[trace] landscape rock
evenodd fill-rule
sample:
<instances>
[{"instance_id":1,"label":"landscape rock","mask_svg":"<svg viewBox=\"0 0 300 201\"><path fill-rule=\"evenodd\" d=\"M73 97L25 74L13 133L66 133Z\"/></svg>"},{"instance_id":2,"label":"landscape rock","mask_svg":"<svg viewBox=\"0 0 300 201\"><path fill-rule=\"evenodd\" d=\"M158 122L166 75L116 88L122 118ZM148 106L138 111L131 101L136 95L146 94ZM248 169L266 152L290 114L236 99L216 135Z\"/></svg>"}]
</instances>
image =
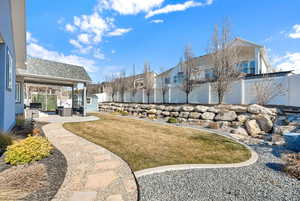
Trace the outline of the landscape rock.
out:
<instances>
[{"instance_id":1,"label":"landscape rock","mask_svg":"<svg viewBox=\"0 0 300 201\"><path fill-rule=\"evenodd\" d=\"M160 110L165 110L166 106L163 105L159 105L155 107L157 108L155 109Z\"/></svg>"},{"instance_id":2,"label":"landscape rock","mask_svg":"<svg viewBox=\"0 0 300 201\"><path fill-rule=\"evenodd\" d=\"M267 115L258 115L256 118L257 123L258 123L261 130L267 133L271 131L273 127L273 123Z\"/></svg>"},{"instance_id":3,"label":"landscape rock","mask_svg":"<svg viewBox=\"0 0 300 201\"><path fill-rule=\"evenodd\" d=\"M192 112L189 114L189 118L195 119L199 119L201 115L201 113L196 112Z\"/></svg>"},{"instance_id":4,"label":"landscape rock","mask_svg":"<svg viewBox=\"0 0 300 201\"><path fill-rule=\"evenodd\" d=\"M235 105L230 105L228 108L228 109L236 112L237 113L243 113L247 112L247 107L243 106Z\"/></svg>"},{"instance_id":5,"label":"landscape rock","mask_svg":"<svg viewBox=\"0 0 300 201\"><path fill-rule=\"evenodd\" d=\"M204 112L201 116L202 119L207 120L213 120L215 116L215 113L209 112Z\"/></svg>"},{"instance_id":6,"label":"landscape rock","mask_svg":"<svg viewBox=\"0 0 300 201\"><path fill-rule=\"evenodd\" d=\"M193 109L197 112L202 112L200 113L208 112L206 111L210 108L208 107L199 105L197 106Z\"/></svg>"},{"instance_id":7,"label":"landscape rock","mask_svg":"<svg viewBox=\"0 0 300 201\"><path fill-rule=\"evenodd\" d=\"M170 112L166 111L163 111L161 114L165 116L170 116Z\"/></svg>"},{"instance_id":8,"label":"landscape rock","mask_svg":"<svg viewBox=\"0 0 300 201\"><path fill-rule=\"evenodd\" d=\"M149 114L156 114L157 112L157 110L155 109L151 109L146 112Z\"/></svg>"},{"instance_id":9,"label":"landscape rock","mask_svg":"<svg viewBox=\"0 0 300 201\"><path fill-rule=\"evenodd\" d=\"M192 112L194 109L194 107L190 106L182 106L181 109L181 111L188 112Z\"/></svg>"},{"instance_id":10,"label":"landscape rock","mask_svg":"<svg viewBox=\"0 0 300 201\"><path fill-rule=\"evenodd\" d=\"M167 106L166 108L165 106L165 111L167 111L171 112L173 109L173 107L171 106Z\"/></svg>"},{"instance_id":11,"label":"landscape rock","mask_svg":"<svg viewBox=\"0 0 300 201\"><path fill-rule=\"evenodd\" d=\"M179 106L174 106L172 109L173 112L179 112L181 109L181 107Z\"/></svg>"},{"instance_id":12,"label":"landscape rock","mask_svg":"<svg viewBox=\"0 0 300 201\"><path fill-rule=\"evenodd\" d=\"M243 123L246 122L247 119L248 121L249 117L250 116L243 114L239 115L238 115L237 119L238 121Z\"/></svg>"},{"instance_id":13,"label":"landscape rock","mask_svg":"<svg viewBox=\"0 0 300 201\"><path fill-rule=\"evenodd\" d=\"M180 112L180 113L179 117L184 118L188 118L190 113L188 112Z\"/></svg>"},{"instance_id":14,"label":"landscape rock","mask_svg":"<svg viewBox=\"0 0 300 201\"><path fill-rule=\"evenodd\" d=\"M173 117L178 117L179 116L179 112L170 112L170 116Z\"/></svg>"},{"instance_id":15,"label":"landscape rock","mask_svg":"<svg viewBox=\"0 0 300 201\"><path fill-rule=\"evenodd\" d=\"M258 124L257 125L257 121L254 119L252 120L247 120L245 124L247 131L251 136L256 137L262 133Z\"/></svg>"},{"instance_id":16,"label":"landscape rock","mask_svg":"<svg viewBox=\"0 0 300 201\"><path fill-rule=\"evenodd\" d=\"M285 126L281 126L275 125L277 126L274 126L273 130L275 135L276 134L282 135L286 133L294 132L297 127L298 126L289 125Z\"/></svg>"},{"instance_id":17,"label":"landscape rock","mask_svg":"<svg viewBox=\"0 0 300 201\"><path fill-rule=\"evenodd\" d=\"M217 109L213 107L209 107L207 111L210 112L215 113L219 113L220 111L220 109Z\"/></svg>"},{"instance_id":18,"label":"landscape rock","mask_svg":"<svg viewBox=\"0 0 300 201\"><path fill-rule=\"evenodd\" d=\"M215 118L215 120L220 121L234 121L237 117L236 113L233 111L222 111L220 112L219 112Z\"/></svg>"},{"instance_id":19,"label":"landscape rock","mask_svg":"<svg viewBox=\"0 0 300 201\"><path fill-rule=\"evenodd\" d=\"M247 130L241 127L237 127L239 128L234 129L233 128L231 133L235 134L248 136L248 132L246 131Z\"/></svg>"},{"instance_id":20,"label":"landscape rock","mask_svg":"<svg viewBox=\"0 0 300 201\"><path fill-rule=\"evenodd\" d=\"M252 113L253 114L263 114L272 115L276 115L276 110L268 108L255 104L251 105L248 108L248 112Z\"/></svg>"}]
</instances>

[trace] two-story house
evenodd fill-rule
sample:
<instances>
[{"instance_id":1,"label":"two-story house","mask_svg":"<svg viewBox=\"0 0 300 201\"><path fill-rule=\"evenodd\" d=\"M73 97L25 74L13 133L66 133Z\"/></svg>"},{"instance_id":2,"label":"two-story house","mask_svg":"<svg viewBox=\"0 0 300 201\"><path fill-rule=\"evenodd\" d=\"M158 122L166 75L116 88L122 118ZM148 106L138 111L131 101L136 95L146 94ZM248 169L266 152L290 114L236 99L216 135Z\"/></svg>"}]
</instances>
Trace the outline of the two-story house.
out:
<instances>
[{"instance_id":1,"label":"two-story house","mask_svg":"<svg viewBox=\"0 0 300 201\"><path fill-rule=\"evenodd\" d=\"M231 43L235 46L239 47L239 70L247 75L253 75L258 74L267 73L271 71L271 66L265 49L263 46L238 38L237 38ZM203 82L213 79L213 65L209 54L205 55L194 58L195 66L196 66L193 70L192 78L198 81L203 81ZM166 84L170 84L170 86L175 87L181 84L184 78L184 74L181 62L179 62L176 66L172 68L165 72L158 75L158 83L165 82Z\"/></svg>"}]
</instances>

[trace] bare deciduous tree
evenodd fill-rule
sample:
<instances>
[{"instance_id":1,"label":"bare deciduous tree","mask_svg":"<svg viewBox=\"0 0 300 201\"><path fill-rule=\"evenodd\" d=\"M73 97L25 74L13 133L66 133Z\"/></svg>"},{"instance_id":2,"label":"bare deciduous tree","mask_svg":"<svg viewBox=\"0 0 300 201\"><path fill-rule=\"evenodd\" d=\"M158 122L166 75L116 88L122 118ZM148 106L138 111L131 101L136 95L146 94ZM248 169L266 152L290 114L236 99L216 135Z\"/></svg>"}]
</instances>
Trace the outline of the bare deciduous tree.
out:
<instances>
[{"instance_id":1,"label":"bare deciduous tree","mask_svg":"<svg viewBox=\"0 0 300 201\"><path fill-rule=\"evenodd\" d=\"M121 102L124 102L124 99L125 93L128 88L128 80L126 78L126 73L127 72L124 71L120 72L116 80L118 88L118 90L120 94L121 98Z\"/></svg>"},{"instance_id":2,"label":"bare deciduous tree","mask_svg":"<svg viewBox=\"0 0 300 201\"><path fill-rule=\"evenodd\" d=\"M138 90L138 89L135 82L136 82L136 78L135 65L133 65L133 73L129 80L129 86L131 94L131 99L134 100L136 94Z\"/></svg>"},{"instance_id":3,"label":"bare deciduous tree","mask_svg":"<svg viewBox=\"0 0 300 201\"><path fill-rule=\"evenodd\" d=\"M112 76L107 76L106 79L105 87L103 88L105 88L105 92L111 95L112 101L113 102L115 102L114 98L116 94L118 91L119 86L118 85L117 78L115 74L110 75Z\"/></svg>"},{"instance_id":4,"label":"bare deciduous tree","mask_svg":"<svg viewBox=\"0 0 300 201\"><path fill-rule=\"evenodd\" d=\"M153 92L154 84L154 74L151 72L150 65L149 63L145 62L144 67L144 89L147 96L147 101L149 105L150 101L150 97L152 90Z\"/></svg>"},{"instance_id":5,"label":"bare deciduous tree","mask_svg":"<svg viewBox=\"0 0 300 201\"><path fill-rule=\"evenodd\" d=\"M254 89L256 93L256 99L257 103L261 105L265 105L270 101L276 97L285 95L287 92L287 90L283 85L281 81L277 81L273 78L265 74L265 75L262 76L262 78L257 80L254 84Z\"/></svg>"},{"instance_id":6,"label":"bare deciduous tree","mask_svg":"<svg viewBox=\"0 0 300 201\"><path fill-rule=\"evenodd\" d=\"M231 37L231 33L229 23L225 22L222 27L221 33L219 33L219 29L217 25L215 27L214 32L208 54L209 53L212 64L212 69L214 77L214 82L212 85L216 92L217 92L219 105L223 103L225 94L230 90L232 83L238 79L241 75L238 63L239 63L238 57L240 52L238 47L232 45L233 38Z\"/></svg>"},{"instance_id":7,"label":"bare deciduous tree","mask_svg":"<svg viewBox=\"0 0 300 201\"><path fill-rule=\"evenodd\" d=\"M165 96L166 94L169 90L169 83L170 85L169 81L170 81L169 79L171 78L167 77L168 75L161 74L160 79L160 88L162 95L162 100L163 98L162 102L165 103ZM163 67L162 69L161 67L161 73L165 72L164 71Z\"/></svg>"},{"instance_id":8,"label":"bare deciduous tree","mask_svg":"<svg viewBox=\"0 0 300 201\"><path fill-rule=\"evenodd\" d=\"M196 61L194 58L193 52L191 46L186 46L184 50L184 62L180 61L181 68L183 73L183 77L181 85L181 89L185 92L186 96L186 103L189 103L189 95L192 91L194 87L194 80L192 79L192 75L193 71L196 66Z\"/></svg>"}]
</instances>

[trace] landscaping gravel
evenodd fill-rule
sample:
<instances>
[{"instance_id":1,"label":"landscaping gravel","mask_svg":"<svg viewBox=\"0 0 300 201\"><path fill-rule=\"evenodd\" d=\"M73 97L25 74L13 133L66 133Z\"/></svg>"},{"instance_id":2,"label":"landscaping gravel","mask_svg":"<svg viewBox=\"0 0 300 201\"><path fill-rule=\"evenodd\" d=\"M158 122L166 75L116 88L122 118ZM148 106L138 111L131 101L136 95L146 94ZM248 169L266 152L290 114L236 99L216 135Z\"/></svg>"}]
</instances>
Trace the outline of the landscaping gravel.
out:
<instances>
[{"instance_id":1,"label":"landscaping gravel","mask_svg":"<svg viewBox=\"0 0 300 201\"><path fill-rule=\"evenodd\" d=\"M144 176L137 178L140 192L140 201L226 201L300 201L300 180L291 178L281 171L282 163L280 156L284 151L284 147L263 145L254 145L250 146L259 154L259 160L254 164L246 167L236 168L212 169L192 169L188 170L172 171Z\"/></svg>"}]
</instances>

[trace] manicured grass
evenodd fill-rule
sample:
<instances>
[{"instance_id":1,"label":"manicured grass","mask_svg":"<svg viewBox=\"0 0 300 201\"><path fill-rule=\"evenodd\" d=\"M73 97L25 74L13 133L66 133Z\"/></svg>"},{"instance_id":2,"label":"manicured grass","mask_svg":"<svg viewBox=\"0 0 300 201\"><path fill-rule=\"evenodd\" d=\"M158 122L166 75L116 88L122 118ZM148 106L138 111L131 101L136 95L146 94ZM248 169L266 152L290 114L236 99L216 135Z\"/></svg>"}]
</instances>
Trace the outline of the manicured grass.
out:
<instances>
[{"instance_id":1,"label":"manicured grass","mask_svg":"<svg viewBox=\"0 0 300 201\"><path fill-rule=\"evenodd\" d=\"M165 125L133 119L121 117L109 114L98 114L92 114L101 118L101 120L91 122L69 123L64 124L64 127L74 133L111 151L127 161L130 166L134 171L166 165L183 164L212 164L235 163L244 161L250 158L251 153L242 145L224 137L218 135L187 128L183 128Z\"/></svg>"}]
</instances>

